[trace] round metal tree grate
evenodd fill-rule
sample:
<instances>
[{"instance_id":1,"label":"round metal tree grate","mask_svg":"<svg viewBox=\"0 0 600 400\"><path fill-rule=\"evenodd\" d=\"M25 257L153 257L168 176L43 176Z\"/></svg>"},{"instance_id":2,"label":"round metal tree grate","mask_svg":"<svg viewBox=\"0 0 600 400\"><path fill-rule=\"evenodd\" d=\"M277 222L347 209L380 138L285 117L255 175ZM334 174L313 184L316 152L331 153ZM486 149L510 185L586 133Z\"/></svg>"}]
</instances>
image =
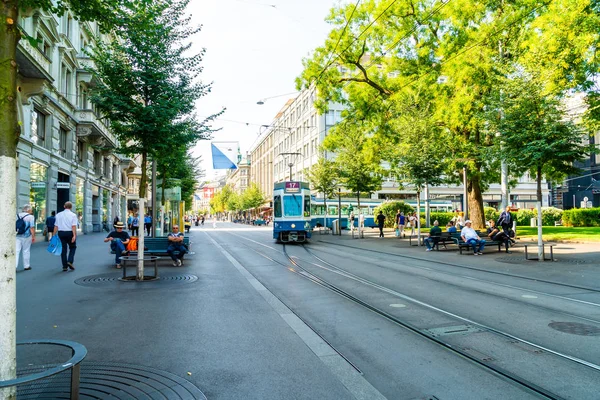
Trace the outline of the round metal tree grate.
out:
<instances>
[{"instance_id":1,"label":"round metal tree grate","mask_svg":"<svg viewBox=\"0 0 600 400\"><path fill-rule=\"evenodd\" d=\"M566 333L584 336L600 336L600 328L595 326L580 323L572 322L553 322L547 325L551 328L561 332Z\"/></svg>"},{"instance_id":2,"label":"round metal tree grate","mask_svg":"<svg viewBox=\"0 0 600 400\"><path fill-rule=\"evenodd\" d=\"M75 283L82 286L99 287L130 288L153 288L168 285L182 284L195 282L199 279L198 276L190 274L172 273L164 273L160 275L158 279L142 282L138 282L134 280L129 281L119 280L123 276L118 273L107 273L105 274L93 275L80 278L74 281Z\"/></svg>"},{"instance_id":3,"label":"round metal tree grate","mask_svg":"<svg viewBox=\"0 0 600 400\"><path fill-rule=\"evenodd\" d=\"M206 400L205 395L194 385L185 379L171 373L142 366L116 363L85 362L81 363L80 385L80 399L163 399L167 400L184 399L197 399ZM18 399L70 399L70 370L46 379L19 386L17 395ZM19 376L40 372L48 368L48 366L35 366L17 370Z\"/></svg>"}]
</instances>

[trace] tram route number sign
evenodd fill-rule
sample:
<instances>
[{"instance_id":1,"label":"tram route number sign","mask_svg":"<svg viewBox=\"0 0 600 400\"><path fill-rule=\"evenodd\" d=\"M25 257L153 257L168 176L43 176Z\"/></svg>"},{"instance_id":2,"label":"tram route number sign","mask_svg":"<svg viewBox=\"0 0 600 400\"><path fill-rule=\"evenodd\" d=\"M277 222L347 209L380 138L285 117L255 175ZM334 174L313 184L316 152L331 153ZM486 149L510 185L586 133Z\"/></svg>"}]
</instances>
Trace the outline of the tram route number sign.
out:
<instances>
[{"instance_id":1,"label":"tram route number sign","mask_svg":"<svg viewBox=\"0 0 600 400\"><path fill-rule=\"evenodd\" d=\"M300 191L300 182L286 182L285 185L285 192L288 193L299 193Z\"/></svg>"}]
</instances>

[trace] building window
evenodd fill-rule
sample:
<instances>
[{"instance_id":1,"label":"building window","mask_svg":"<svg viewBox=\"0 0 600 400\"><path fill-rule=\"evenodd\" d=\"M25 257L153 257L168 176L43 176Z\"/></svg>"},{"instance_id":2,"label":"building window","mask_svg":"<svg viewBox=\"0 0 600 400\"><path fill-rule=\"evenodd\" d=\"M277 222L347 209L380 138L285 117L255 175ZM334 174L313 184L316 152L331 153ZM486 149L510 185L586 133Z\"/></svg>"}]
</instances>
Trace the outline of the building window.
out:
<instances>
[{"instance_id":1,"label":"building window","mask_svg":"<svg viewBox=\"0 0 600 400\"><path fill-rule=\"evenodd\" d=\"M82 109L88 109L88 99L86 87L84 85L80 85L79 88L79 107Z\"/></svg>"},{"instance_id":2,"label":"building window","mask_svg":"<svg viewBox=\"0 0 600 400\"><path fill-rule=\"evenodd\" d=\"M77 143L77 160L79 164L83 164L85 160L85 153L86 151L84 142L80 140L78 140Z\"/></svg>"},{"instance_id":3,"label":"building window","mask_svg":"<svg viewBox=\"0 0 600 400\"><path fill-rule=\"evenodd\" d=\"M335 114L334 110L328 110L326 113L325 117L325 121L326 125L334 125L335 123Z\"/></svg>"},{"instance_id":4,"label":"building window","mask_svg":"<svg viewBox=\"0 0 600 400\"><path fill-rule=\"evenodd\" d=\"M109 159L107 158L105 158L104 161L104 168L103 175L108 178L110 174L111 164Z\"/></svg>"},{"instance_id":5,"label":"building window","mask_svg":"<svg viewBox=\"0 0 600 400\"><path fill-rule=\"evenodd\" d=\"M59 148L60 154L61 156L66 158L67 156L68 144L68 132L63 127L59 127Z\"/></svg>"},{"instance_id":6,"label":"building window","mask_svg":"<svg viewBox=\"0 0 600 400\"><path fill-rule=\"evenodd\" d=\"M94 151L94 170L96 174L99 174L101 170L101 163L102 161L100 153L98 151Z\"/></svg>"},{"instance_id":7,"label":"building window","mask_svg":"<svg viewBox=\"0 0 600 400\"><path fill-rule=\"evenodd\" d=\"M36 109L34 109L32 117L31 136L32 140L37 144L41 146L45 146L46 115L42 113Z\"/></svg>"},{"instance_id":8,"label":"building window","mask_svg":"<svg viewBox=\"0 0 600 400\"><path fill-rule=\"evenodd\" d=\"M63 63L63 68L65 68L64 81L63 86L64 92L63 94L68 101L73 102L73 99L71 98L72 94L71 82L72 78L72 73Z\"/></svg>"}]
</instances>

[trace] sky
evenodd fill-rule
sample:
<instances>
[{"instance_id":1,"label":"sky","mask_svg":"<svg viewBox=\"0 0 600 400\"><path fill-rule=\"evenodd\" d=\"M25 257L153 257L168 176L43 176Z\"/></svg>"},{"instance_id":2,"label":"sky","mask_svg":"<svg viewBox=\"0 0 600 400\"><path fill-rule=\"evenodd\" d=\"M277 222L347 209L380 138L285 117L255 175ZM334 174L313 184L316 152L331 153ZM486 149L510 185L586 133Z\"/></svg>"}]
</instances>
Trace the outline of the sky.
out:
<instances>
[{"instance_id":1,"label":"sky","mask_svg":"<svg viewBox=\"0 0 600 400\"><path fill-rule=\"evenodd\" d=\"M288 99L295 97L295 79L302 71L302 59L310 55L311 51L323 44L331 27L324 20L337 1L330 0L191 0L189 7L193 22L203 26L202 31L194 38L193 49L206 48L203 64L204 70L201 76L203 83L212 83L212 92L197 102L197 114L200 119L226 108L226 112L213 124L213 128L223 128L213 134L212 141L238 141L243 155L256 143L261 125L269 125ZM194 155L202 156L202 167L206 173L204 180L209 180L226 172L213 170L210 149L210 141L201 141L193 150ZM264 99L264 105L257 105L258 101Z\"/></svg>"}]
</instances>

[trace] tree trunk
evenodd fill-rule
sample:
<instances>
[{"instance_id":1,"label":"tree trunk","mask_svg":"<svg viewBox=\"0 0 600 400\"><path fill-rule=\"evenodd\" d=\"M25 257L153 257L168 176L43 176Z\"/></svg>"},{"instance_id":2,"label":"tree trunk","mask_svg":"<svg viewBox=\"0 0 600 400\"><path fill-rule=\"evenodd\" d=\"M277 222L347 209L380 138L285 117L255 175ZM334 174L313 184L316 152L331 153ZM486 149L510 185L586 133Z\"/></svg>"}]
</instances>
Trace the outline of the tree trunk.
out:
<instances>
[{"instance_id":1,"label":"tree trunk","mask_svg":"<svg viewBox=\"0 0 600 400\"><path fill-rule=\"evenodd\" d=\"M143 281L144 279L144 225L140 222L144 220L145 212L145 203L147 192L147 152L142 152L141 174L138 205L138 223L143 228L140 235L138 231L138 253L136 281Z\"/></svg>"},{"instance_id":2,"label":"tree trunk","mask_svg":"<svg viewBox=\"0 0 600 400\"><path fill-rule=\"evenodd\" d=\"M363 233L361 225L361 221L364 221L364 215L361 219L362 212L361 214L360 201L360 191L358 191L357 194L358 222L358 236L359 238L363 237Z\"/></svg>"},{"instance_id":3,"label":"tree trunk","mask_svg":"<svg viewBox=\"0 0 600 400\"><path fill-rule=\"evenodd\" d=\"M467 187L468 193L468 206L469 218L472 222L473 229L480 230L485 229L485 217L482 194L480 184L480 177L476 175L470 177Z\"/></svg>"},{"instance_id":4,"label":"tree trunk","mask_svg":"<svg viewBox=\"0 0 600 400\"><path fill-rule=\"evenodd\" d=\"M542 172L541 167L537 167L537 172L536 181L537 185L537 197L536 201L537 215L537 220L538 242L538 261L544 261L543 243L543 239L542 216L542 190L541 186L542 176Z\"/></svg>"},{"instance_id":5,"label":"tree trunk","mask_svg":"<svg viewBox=\"0 0 600 400\"><path fill-rule=\"evenodd\" d=\"M16 172L16 146L20 133L17 112L17 75L16 48L20 37L17 29L18 13L17 0L4 0L2 3L3 17L0 23L0 157L0 185L5 189L0 196L0 225L6 228L15 226L16 196L17 177ZM6 234L0 236L0 305L0 360L0 380L10 380L16 378L16 312L15 237L15 231L9 228ZM16 388L11 388L0 389L0 398L14 400L16 396Z\"/></svg>"}]
</instances>

